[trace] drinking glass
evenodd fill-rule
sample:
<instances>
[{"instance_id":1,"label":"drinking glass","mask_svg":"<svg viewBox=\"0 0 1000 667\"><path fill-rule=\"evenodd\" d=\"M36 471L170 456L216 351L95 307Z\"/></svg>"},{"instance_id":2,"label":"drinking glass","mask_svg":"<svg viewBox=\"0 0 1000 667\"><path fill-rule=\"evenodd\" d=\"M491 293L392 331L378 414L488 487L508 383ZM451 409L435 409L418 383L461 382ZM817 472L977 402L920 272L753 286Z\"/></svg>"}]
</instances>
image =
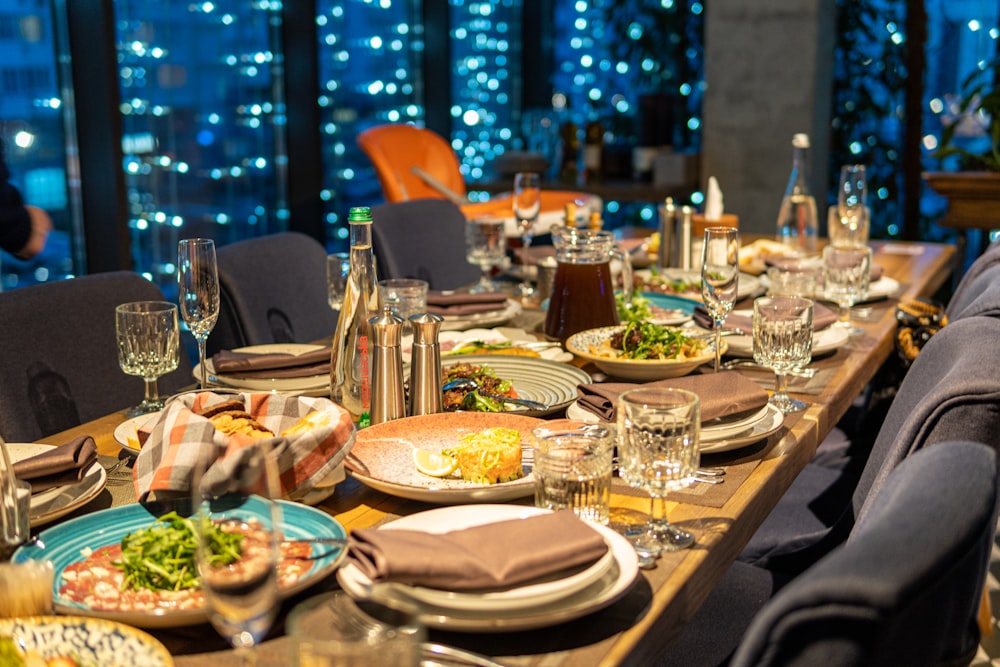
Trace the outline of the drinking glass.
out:
<instances>
[{"instance_id":1,"label":"drinking glass","mask_svg":"<svg viewBox=\"0 0 1000 667\"><path fill-rule=\"evenodd\" d=\"M178 294L181 316L195 337L198 347L200 375L200 388L207 388L206 341L218 318L220 305L218 276L214 241L206 238L182 239L178 245Z\"/></svg>"},{"instance_id":2,"label":"drinking glass","mask_svg":"<svg viewBox=\"0 0 1000 667\"><path fill-rule=\"evenodd\" d=\"M631 486L646 490L654 499L645 533L633 541L637 549L647 553L679 550L690 546L695 542L692 534L673 525L667 520L666 499L668 492L689 485L699 463L700 401L697 394L682 389L649 387L633 389L619 396L617 415L620 474Z\"/></svg>"},{"instance_id":3,"label":"drinking glass","mask_svg":"<svg viewBox=\"0 0 1000 667\"><path fill-rule=\"evenodd\" d=\"M791 398L787 392L787 371L805 366L811 359L813 331L813 300L797 297L760 297L754 300L753 325L753 353L754 361L773 370L775 375L774 390L769 402L783 413L788 414L803 410L807 407L804 402Z\"/></svg>"},{"instance_id":4,"label":"drinking glass","mask_svg":"<svg viewBox=\"0 0 1000 667\"><path fill-rule=\"evenodd\" d=\"M179 363L180 343L177 305L161 301L141 301L121 304L115 309L116 331L120 367L127 374L142 377L145 382L145 396L141 403L128 409L126 415L131 418L163 409L164 401L159 394L157 381L159 377L176 369Z\"/></svg>"},{"instance_id":5,"label":"drinking glass","mask_svg":"<svg viewBox=\"0 0 1000 667\"><path fill-rule=\"evenodd\" d=\"M840 178L838 190L838 213L841 218L852 219L860 218L865 212L867 204L867 190L866 167L861 164L849 164L841 167Z\"/></svg>"},{"instance_id":6,"label":"drinking glass","mask_svg":"<svg viewBox=\"0 0 1000 667\"><path fill-rule=\"evenodd\" d=\"M720 371L721 343L722 328L726 319L733 308L738 295L739 257L739 235L736 229L729 227L707 227L704 233L701 270L702 280L702 296L707 310L713 320L715 335L715 372Z\"/></svg>"},{"instance_id":7,"label":"drinking glass","mask_svg":"<svg viewBox=\"0 0 1000 667\"><path fill-rule=\"evenodd\" d=\"M866 245L869 239L870 221L871 212L868 207L864 207L859 214L841 215L838 206L829 206L828 211L827 234L831 244L852 245Z\"/></svg>"},{"instance_id":8,"label":"drinking glass","mask_svg":"<svg viewBox=\"0 0 1000 667\"><path fill-rule=\"evenodd\" d=\"M535 494L535 506L553 510L570 509L581 518L607 525L610 517L610 499L614 442L613 431L608 424L592 424L566 419L547 422L532 429L534 458Z\"/></svg>"},{"instance_id":9,"label":"drinking glass","mask_svg":"<svg viewBox=\"0 0 1000 667\"><path fill-rule=\"evenodd\" d=\"M350 253L340 252L328 255L326 269L328 300L331 309L339 311L343 305L350 268Z\"/></svg>"},{"instance_id":10,"label":"drinking glass","mask_svg":"<svg viewBox=\"0 0 1000 667\"><path fill-rule=\"evenodd\" d=\"M504 231L505 221L501 218L475 218L467 221L465 231L465 238L466 258L468 262L479 266L482 273L479 281L470 291L474 293L492 292L496 291L496 287L490 276L492 269L503 261L506 251L506 239Z\"/></svg>"},{"instance_id":11,"label":"drinking glass","mask_svg":"<svg viewBox=\"0 0 1000 667\"><path fill-rule=\"evenodd\" d=\"M240 654L244 664L252 664L250 649L261 641L270 630L279 609L278 572L281 519L280 505L274 500L280 497L276 453L267 442L256 441L231 454L237 456L235 469L212 465L206 470L196 470L194 478L195 521L198 537L196 556L198 571L212 625ZM226 551L214 530L242 533L237 556L226 558Z\"/></svg>"},{"instance_id":12,"label":"drinking glass","mask_svg":"<svg viewBox=\"0 0 1000 667\"><path fill-rule=\"evenodd\" d=\"M528 251L534 235L534 228L540 212L541 200L540 174L529 172L520 172L515 175L513 197L513 210L519 231L521 240L522 268L526 270L529 262ZM526 276L519 286L521 296L530 296L533 292L533 288Z\"/></svg>"},{"instance_id":13,"label":"drinking glass","mask_svg":"<svg viewBox=\"0 0 1000 667\"><path fill-rule=\"evenodd\" d=\"M839 319L837 325L846 329L851 336L858 336L864 333L863 329L854 326L851 321L851 307L867 297L870 279L872 252L868 246L835 244L826 246L823 250L824 295L839 305Z\"/></svg>"}]
</instances>

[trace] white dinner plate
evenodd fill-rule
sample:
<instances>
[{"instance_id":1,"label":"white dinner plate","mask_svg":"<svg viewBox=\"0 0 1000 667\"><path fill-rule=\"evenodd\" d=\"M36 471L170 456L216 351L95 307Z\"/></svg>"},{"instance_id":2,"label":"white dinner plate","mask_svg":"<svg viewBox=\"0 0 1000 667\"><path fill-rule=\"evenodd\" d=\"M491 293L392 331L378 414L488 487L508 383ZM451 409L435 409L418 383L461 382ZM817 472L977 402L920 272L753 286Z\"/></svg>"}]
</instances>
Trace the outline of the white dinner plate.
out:
<instances>
[{"instance_id":1,"label":"white dinner plate","mask_svg":"<svg viewBox=\"0 0 1000 667\"><path fill-rule=\"evenodd\" d=\"M768 404L764 418L755 422L742 431L722 439L706 441L702 440L699 451L703 454L709 454L725 452L741 448L763 440L779 430L783 424L783 413L775 407Z\"/></svg>"},{"instance_id":2,"label":"white dinner plate","mask_svg":"<svg viewBox=\"0 0 1000 667\"><path fill-rule=\"evenodd\" d=\"M137 432L144 425L148 422L151 423L159 417L162 411L158 411L129 419L121 423L114 429L113 436L116 442L126 451L134 456L138 456L140 450Z\"/></svg>"},{"instance_id":3,"label":"white dinner plate","mask_svg":"<svg viewBox=\"0 0 1000 667\"><path fill-rule=\"evenodd\" d=\"M205 363L209 381L221 385L233 388L254 391L273 391L285 393L302 392L329 388L329 374L323 374L298 378L256 378L250 379L216 374L213 366L212 359L208 358ZM251 346L234 349L235 352L263 354L282 353L297 355L323 348L319 345L284 343ZM199 361L193 371L193 377L200 382L200 373L201 365Z\"/></svg>"},{"instance_id":4,"label":"white dinner plate","mask_svg":"<svg viewBox=\"0 0 1000 667\"><path fill-rule=\"evenodd\" d=\"M899 282L892 278L883 275L877 280L870 283L866 298L858 303L865 303L891 297L899 291L900 286ZM824 294L817 294L817 298L830 302L834 301Z\"/></svg>"},{"instance_id":5,"label":"white dinner plate","mask_svg":"<svg viewBox=\"0 0 1000 667\"><path fill-rule=\"evenodd\" d=\"M422 603L420 620L428 626L458 631L479 632L502 632L546 627L575 619L608 606L625 594L638 574L637 558L633 547L625 538L605 526L591 524L607 541L614 560L612 565L600 578L576 592L544 604L503 609L487 608L458 609ZM386 525L383 529L401 522L400 528L441 532L535 515L551 511L545 509L513 505L478 505L474 506L449 506L414 514ZM346 592L356 598L365 598L371 593L371 581L350 563L338 570L337 579Z\"/></svg>"},{"instance_id":6,"label":"white dinner plate","mask_svg":"<svg viewBox=\"0 0 1000 667\"><path fill-rule=\"evenodd\" d=\"M57 487L32 495L30 500L29 519L31 527L41 526L62 517L87 503L98 495L106 485L107 475L105 470L98 461L94 461L87 469L83 478L76 482ZM37 455L54 448L53 445L37 443L6 443L12 463Z\"/></svg>"},{"instance_id":7,"label":"white dinner plate","mask_svg":"<svg viewBox=\"0 0 1000 667\"><path fill-rule=\"evenodd\" d=\"M719 418L702 423L700 434L700 441L710 441L721 440L746 430L767 417L769 407L765 405L752 413L734 419L733 416Z\"/></svg>"},{"instance_id":8,"label":"white dinner plate","mask_svg":"<svg viewBox=\"0 0 1000 667\"><path fill-rule=\"evenodd\" d=\"M444 315L444 321L441 327L441 331L459 331L472 328L492 327L504 324L520 314L523 308L520 302L514 299L507 299L504 308L490 311L465 315Z\"/></svg>"},{"instance_id":9,"label":"white dinner plate","mask_svg":"<svg viewBox=\"0 0 1000 667\"><path fill-rule=\"evenodd\" d=\"M814 331L812 353L814 357L832 352L847 344L850 339L849 333L845 328L835 325L831 325L818 331ZM729 346L727 352L729 356L753 358L753 343L752 336L733 335L726 338ZM732 311L750 316L752 312L748 310Z\"/></svg>"}]
</instances>

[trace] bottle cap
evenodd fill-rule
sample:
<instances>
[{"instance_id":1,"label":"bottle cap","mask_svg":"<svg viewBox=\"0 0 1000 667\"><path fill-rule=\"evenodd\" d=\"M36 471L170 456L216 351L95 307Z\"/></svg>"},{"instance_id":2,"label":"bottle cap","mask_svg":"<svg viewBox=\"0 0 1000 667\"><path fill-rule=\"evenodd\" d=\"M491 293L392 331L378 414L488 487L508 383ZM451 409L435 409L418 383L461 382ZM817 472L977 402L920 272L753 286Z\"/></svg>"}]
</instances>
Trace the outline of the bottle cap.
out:
<instances>
[{"instance_id":1,"label":"bottle cap","mask_svg":"<svg viewBox=\"0 0 1000 667\"><path fill-rule=\"evenodd\" d=\"M370 222L372 219L371 207L352 207L349 211L348 222Z\"/></svg>"}]
</instances>

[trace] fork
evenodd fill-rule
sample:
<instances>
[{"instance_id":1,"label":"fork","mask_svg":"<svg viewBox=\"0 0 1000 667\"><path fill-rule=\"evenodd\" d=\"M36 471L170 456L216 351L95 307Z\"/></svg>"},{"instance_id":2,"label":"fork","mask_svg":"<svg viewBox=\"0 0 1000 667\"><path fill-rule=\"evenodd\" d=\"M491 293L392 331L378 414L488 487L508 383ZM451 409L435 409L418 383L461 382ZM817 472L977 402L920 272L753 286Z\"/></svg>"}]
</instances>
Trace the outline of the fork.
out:
<instances>
[{"instance_id":1,"label":"fork","mask_svg":"<svg viewBox=\"0 0 1000 667\"><path fill-rule=\"evenodd\" d=\"M739 367L746 367L755 368L763 370L771 370L769 367L763 366L752 360L748 359L738 359L726 361L722 364L722 368L727 369L733 369ZM786 375L810 379L814 377L817 369L810 367L798 369L794 368L785 371Z\"/></svg>"}]
</instances>

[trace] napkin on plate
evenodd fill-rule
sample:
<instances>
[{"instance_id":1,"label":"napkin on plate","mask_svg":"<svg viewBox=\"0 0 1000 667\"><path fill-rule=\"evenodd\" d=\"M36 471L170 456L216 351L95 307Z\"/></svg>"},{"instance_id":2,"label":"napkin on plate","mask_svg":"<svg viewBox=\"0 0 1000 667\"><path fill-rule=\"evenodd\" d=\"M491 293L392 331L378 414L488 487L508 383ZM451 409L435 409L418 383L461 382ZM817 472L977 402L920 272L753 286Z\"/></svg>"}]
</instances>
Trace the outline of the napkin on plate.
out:
<instances>
[{"instance_id":1,"label":"napkin on plate","mask_svg":"<svg viewBox=\"0 0 1000 667\"><path fill-rule=\"evenodd\" d=\"M427 312L447 316L461 316L485 312L501 310L506 307L507 296L502 293L470 293L450 291L429 291L427 298Z\"/></svg>"},{"instance_id":2,"label":"napkin on plate","mask_svg":"<svg viewBox=\"0 0 1000 667\"><path fill-rule=\"evenodd\" d=\"M222 350L212 356L212 364L216 374L248 379L256 378L273 379L308 377L330 373L331 346L327 346L316 350L297 355L285 353L253 353Z\"/></svg>"},{"instance_id":3,"label":"napkin on plate","mask_svg":"<svg viewBox=\"0 0 1000 667\"><path fill-rule=\"evenodd\" d=\"M698 394L701 401L701 419L703 423L718 418L732 415L763 407L768 401L768 393L761 385L735 371L723 371L718 373L685 376L640 384L634 383L595 383L578 385L578 405L608 421L615 420L618 397L626 391L637 388L660 387L685 389Z\"/></svg>"},{"instance_id":4,"label":"napkin on plate","mask_svg":"<svg viewBox=\"0 0 1000 667\"><path fill-rule=\"evenodd\" d=\"M31 482L33 494L59 486L76 482L82 479L93 462L97 460L97 448L92 436L82 436L69 442L13 464L15 478Z\"/></svg>"},{"instance_id":5,"label":"napkin on plate","mask_svg":"<svg viewBox=\"0 0 1000 667\"><path fill-rule=\"evenodd\" d=\"M820 302L814 301L813 316L813 331L819 331L837 322L838 316L836 312ZM747 313L732 312L726 319L724 329L736 329L742 331L744 335L751 336L753 329L752 311ZM714 322L704 306L700 305L695 307L693 314L693 320L698 326L710 330L714 329Z\"/></svg>"},{"instance_id":6,"label":"napkin on plate","mask_svg":"<svg viewBox=\"0 0 1000 667\"><path fill-rule=\"evenodd\" d=\"M375 583L395 582L452 591L504 589L521 585L580 566L588 565L603 557L608 548L602 536L568 509L557 512L486 524L439 534L410 530L359 529L351 533L348 549L348 560Z\"/></svg>"}]
</instances>

